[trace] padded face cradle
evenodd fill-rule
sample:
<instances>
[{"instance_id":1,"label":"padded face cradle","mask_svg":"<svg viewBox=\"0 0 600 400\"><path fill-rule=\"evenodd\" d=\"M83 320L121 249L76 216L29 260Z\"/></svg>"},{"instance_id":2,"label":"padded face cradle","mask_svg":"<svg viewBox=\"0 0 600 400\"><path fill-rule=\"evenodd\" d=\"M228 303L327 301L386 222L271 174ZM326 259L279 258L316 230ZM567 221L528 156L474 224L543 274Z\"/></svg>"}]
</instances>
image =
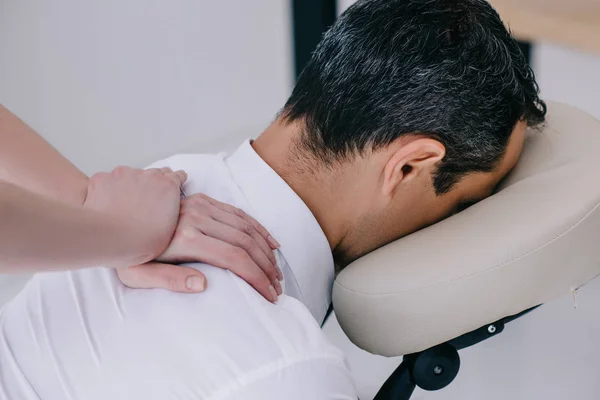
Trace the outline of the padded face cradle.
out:
<instances>
[{"instance_id":1,"label":"padded face cradle","mask_svg":"<svg viewBox=\"0 0 600 400\"><path fill-rule=\"evenodd\" d=\"M573 291L600 274L600 122L584 112L560 103L549 103L547 123L543 130L528 132L521 159L494 195L458 214L370 253L345 268L335 280L333 302L337 317L344 331L355 344L372 353L388 356L397 356L424 350L504 317L509 316Z\"/></svg>"}]
</instances>

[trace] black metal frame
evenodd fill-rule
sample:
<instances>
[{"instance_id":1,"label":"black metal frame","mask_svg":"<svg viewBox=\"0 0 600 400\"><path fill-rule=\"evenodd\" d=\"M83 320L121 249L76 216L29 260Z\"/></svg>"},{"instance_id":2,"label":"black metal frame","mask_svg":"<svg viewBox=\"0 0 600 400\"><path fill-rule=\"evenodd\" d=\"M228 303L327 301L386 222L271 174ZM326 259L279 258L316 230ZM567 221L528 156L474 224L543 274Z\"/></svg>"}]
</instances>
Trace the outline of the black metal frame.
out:
<instances>
[{"instance_id":1,"label":"black metal frame","mask_svg":"<svg viewBox=\"0 0 600 400\"><path fill-rule=\"evenodd\" d=\"M519 45L520 48L528 64L531 65L532 49L532 42L518 41Z\"/></svg>"},{"instance_id":2,"label":"black metal frame","mask_svg":"<svg viewBox=\"0 0 600 400\"><path fill-rule=\"evenodd\" d=\"M377 394L374 400L408 400L417 386L425 390L432 391L444 388L454 380L460 370L460 358L457 350L469 347L499 334L504 330L505 324L539 307L537 306L517 314L504 318L456 338L421 352L405 355L401 364L386 381Z\"/></svg>"},{"instance_id":3,"label":"black metal frame","mask_svg":"<svg viewBox=\"0 0 600 400\"><path fill-rule=\"evenodd\" d=\"M320 40L323 34L333 23L337 17L337 0L291 0L293 36L295 70L296 79L308 61Z\"/></svg>"}]
</instances>

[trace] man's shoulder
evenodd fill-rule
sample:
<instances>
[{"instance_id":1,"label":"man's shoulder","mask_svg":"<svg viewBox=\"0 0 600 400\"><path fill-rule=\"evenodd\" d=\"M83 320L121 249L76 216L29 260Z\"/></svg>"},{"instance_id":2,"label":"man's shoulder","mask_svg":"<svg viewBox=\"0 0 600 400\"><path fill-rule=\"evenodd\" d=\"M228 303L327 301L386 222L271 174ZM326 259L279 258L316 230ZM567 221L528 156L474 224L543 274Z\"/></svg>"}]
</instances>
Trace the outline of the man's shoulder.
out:
<instances>
[{"instance_id":1,"label":"man's shoulder","mask_svg":"<svg viewBox=\"0 0 600 400\"><path fill-rule=\"evenodd\" d=\"M154 162L145 168L159 168L168 167L172 169L180 169L184 170L195 169L202 166L218 163L222 163L227 155L226 153L217 153L207 154L198 153L194 154L176 154L171 156Z\"/></svg>"},{"instance_id":2,"label":"man's shoulder","mask_svg":"<svg viewBox=\"0 0 600 400\"><path fill-rule=\"evenodd\" d=\"M160 168L167 167L173 170L182 170L187 173L188 178L183 188L187 195L191 195L195 193L202 193L218 200L232 204L238 207L242 207L241 199L237 194L236 187L226 166L225 159L227 156L226 152L217 154L178 154L156 162L147 167L150 168Z\"/></svg>"}]
</instances>

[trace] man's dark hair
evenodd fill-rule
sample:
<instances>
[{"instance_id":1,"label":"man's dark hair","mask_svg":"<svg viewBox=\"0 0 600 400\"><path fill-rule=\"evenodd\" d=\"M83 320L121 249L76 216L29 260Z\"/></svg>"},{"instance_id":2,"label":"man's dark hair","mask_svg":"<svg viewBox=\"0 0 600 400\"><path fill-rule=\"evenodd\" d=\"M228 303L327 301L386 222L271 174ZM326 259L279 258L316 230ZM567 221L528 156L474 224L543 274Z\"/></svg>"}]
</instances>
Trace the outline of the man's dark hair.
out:
<instances>
[{"instance_id":1,"label":"man's dark hair","mask_svg":"<svg viewBox=\"0 0 600 400\"><path fill-rule=\"evenodd\" d=\"M518 45L504 26L496 11L484 0L360 0L344 12L325 35L302 72L294 89L280 115L286 123L301 122L304 130L300 144L324 162L329 163L369 149L377 149L388 145L402 135L419 134L435 138L446 146L446 155L438 165L432 181L437 194L447 193L461 177L470 172L488 172L494 169L504 154L512 131L517 122L523 118L530 127L543 123L547 107L538 97L539 90L534 75Z\"/></svg>"}]
</instances>

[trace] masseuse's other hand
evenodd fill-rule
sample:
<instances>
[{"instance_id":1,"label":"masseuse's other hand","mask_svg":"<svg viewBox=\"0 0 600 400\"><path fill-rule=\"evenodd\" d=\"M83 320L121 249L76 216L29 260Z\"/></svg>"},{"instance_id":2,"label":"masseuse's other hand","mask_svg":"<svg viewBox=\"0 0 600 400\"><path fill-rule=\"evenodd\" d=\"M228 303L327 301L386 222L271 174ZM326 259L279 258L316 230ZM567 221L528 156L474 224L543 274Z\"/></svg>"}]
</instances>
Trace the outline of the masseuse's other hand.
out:
<instances>
[{"instance_id":1,"label":"masseuse's other hand","mask_svg":"<svg viewBox=\"0 0 600 400\"><path fill-rule=\"evenodd\" d=\"M183 292L196 292L204 290L206 283L205 277L193 268L169 265L173 263L190 262L203 262L232 271L250 284L268 300L275 301L281 292L281 286L279 282L283 277L277 266L273 251L280 246L270 235L265 228L254 219L242 211L230 205L220 202L202 194L194 194L182 200L180 212L180 219L171 243L164 253L153 263L118 270L120 278L127 286L138 288L166 287L174 291Z\"/></svg>"},{"instance_id":2,"label":"masseuse's other hand","mask_svg":"<svg viewBox=\"0 0 600 400\"><path fill-rule=\"evenodd\" d=\"M155 258L167 248L174 233L178 220L180 208L180 188L187 178L185 171L178 171L174 172L168 168L142 170L126 167L118 167L110 173L97 173L89 179L87 195L84 207L104 212L108 215L113 215L123 221L124 231L133 236L139 244L138 248L131 249L130 259L123 261L122 265L132 265L146 262Z\"/></svg>"}]
</instances>

